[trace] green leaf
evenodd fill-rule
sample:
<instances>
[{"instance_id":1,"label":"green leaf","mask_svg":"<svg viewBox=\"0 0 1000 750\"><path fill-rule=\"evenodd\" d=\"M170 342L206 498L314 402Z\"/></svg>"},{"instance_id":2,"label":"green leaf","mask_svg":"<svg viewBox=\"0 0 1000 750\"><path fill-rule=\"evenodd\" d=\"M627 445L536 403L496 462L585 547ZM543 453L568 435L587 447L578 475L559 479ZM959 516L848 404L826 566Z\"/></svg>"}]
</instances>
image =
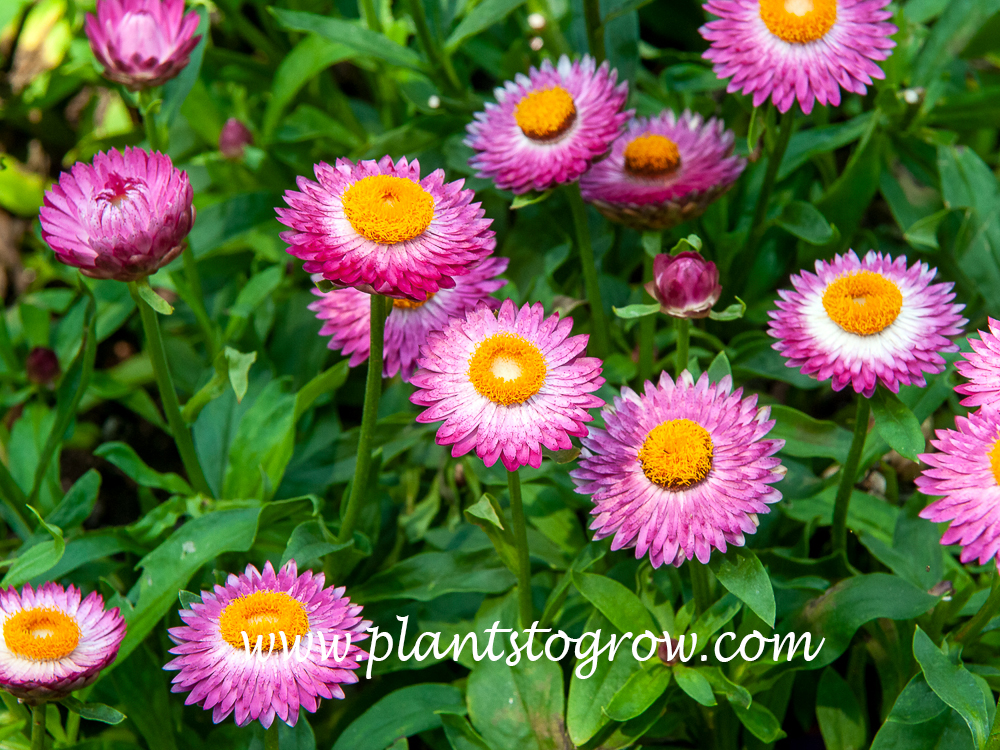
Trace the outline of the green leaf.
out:
<instances>
[{"instance_id":1,"label":"green leaf","mask_svg":"<svg viewBox=\"0 0 1000 750\"><path fill-rule=\"evenodd\" d=\"M317 375L303 385L296 397L294 414L296 422L321 395L334 393L345 383L350 371L348 360L343 360Z\"/></svg>"},{"instance_id":2,"label":"green leaf","mask_svg":"<svg viewBox=\"0 0 1000 750\"><path fill-rule=\"evenodd\" d=\"M737 302L728 306L722 311L709 310L709 316L712 320L729 321L740 319L744 316L747 306L739 297L735 297Z\"/></svg>"},{"instance_id":3,"label":"green leaf","mask_svg":"<svg viewBox=\"0 0 1000 750\"><path fill-rule=\"evenodd\" d=\"M353 546L353 540L339 545L321 519L312 519L304 522L295 527L288 541L280 562L280 566L284 566L289 560L294 560L300 570L309 566L325 555Z\"/></svg>"},{"instance_id":4,"label":"green leaf","mask_svg":"<svg viewBox=\"0 0 1000 750\"><path fill-rule=\"evenodd\" d=\"M697 641L696 654L707 647L712 636L733 619L742 607L742 603L733 593L728 593L716 602L697 619L691 629L691 633L697 635Z\"/></svg>"},{"instance_id":5,"label":"green leaf","mask_svg":"<svg viewBox=\"0 0 1000 750\"><path fill-rule=\"evenodd\" d=\"M765 743L772 743L786 736L774 714L757 700L746 708L736 702L730 704L739 719L746 729L758 739Z\"/></svg>"},{"instance_id":6,"label":"green leaf","mask_svg":"<svg viewBox=\"0 0 1000 750\"><path fill-rule=\"evenodd\" d=\"M75 482L60 502L47 516L47 522L62 529L73 529L83 523L91 514L97 499L101 484L101 475L96 469L90 469Z\"/></svg>"},{"instance_id":7,"label":"green leaf","mask_svg":"<svg viewBox=\"0 0 1000 750\"><path fill-rule=\"evenodd\" d=\"M703 666L696 670L707 679L716 694L724 695L729 702L748 708L752 702L751 694L743 687L731 681L722 671L719 667L713 666L709 667Z\"/></svg>"},{"instance_id":8,"label":"green leaf","mask_svg":"<svg viewBox=\"0 0 1000 750\"><path fill-rule=\"evenodd\" d=\"M638 635L648 630L655 635L658 631L652 617L637 595L618 582L605 576L573 571L572 580L575 587L593 605L619 630L623 633L631 632Z\"/></svg>"},{"instance_id":9,"label":"green leaf","mask_svg":"<svg viewBox=\"0 0 1000 750\"><path fill-rule=\"evenodd\" d=\"M452 685L426 683L401 688L383 697L357 718L342 732L333 746L333 750L384 750L398 739L441 727L442 721L436 711L447 711L454 714L465 714L465 708L461 691Z\"/></svg>"},{"instance_id":10,"label":"green leaf","mask_svg":"<svg viewBox=\"0 0 1000 750\"><path fill-rule=\"evenodd\" d=\"M240 193L233 197L210 205L198 211L198 218L188 237L189 245L196 258L202 259L251 229L265 222L274 220L275 196L269 192Z\"/></svg>"},{"instance_id":11,"label":"green leaf","mask_svg":"<svg viewBox=\"0 0 1000 750\"><path fill-rule=\"evenodd\" d=\"M202 597L187 590L180 590L178 593L178 599L182 607L185 608L190 609L191 605L197 603L199 604L203 602Z\"/></svg>"},{"instance_id":12,"label":"green leaf","mask_svg":"<svg viewBox=\"0 0 1000 750\"><path fill-rule=\"evenodd\" d=\"M492 750L478 733L472 727L464 716L451 713L439 713L445 736L453 750Z\"/></svg>"},{"instance_id":13,"label":"green leaf","mask_svg":"<svg viewBox=\"0 0 1000 750\"><path fill-rule=\"evenodd\" d=\"M46 186L45 179L40 175L30 171L9 155L5 154L0 157L0 207L12 213L22 216L36 215L43 203Z\"/></svg>"},{"instance_id":14,"label":"green leaf","mask_svg":"<svg viewBox=\"0 0 1000 750\"><path fill-rule=\"evenodd\" d=\"M494 546L502 562L516 576L519 568L516 546L512 530L503 524L503 512L497 500L491 495L487 493L481 497L479 501L464 511L466 518L485 532Z\"/></svg>"},{"instance_id":15,"label":"green leaf","mask_svg":"<svg viewBox=\"0 0 1000 750\"><path fill-rule=\"evenodd\" d=\"M793 134L781 163L777 179L782 180L793 173L801 166L815 156L830 152L847 145L861 138L870 129L872 120L876 116L876 112L867 112L845 122L834 125L810 128Z\"/></svg>"},{"instance_id":16,"label":"green leaf","mask_svg":"<svg viewBox=\"0 0 1000 750\"><path fill-rule=\"evenodd\" d=\"M975 750L968 728L961 716L941 701L928 685L923 674L916 674L897 698L886 720L877 733L871 746L871 750L895 750L902 748L909 750Z\"/></svg>"},{"instance_id":17,"label":"green leaf","mask_svg":"<svg viewBox=\"0 0 1000 750\"><path fill-rule=\"evenodd\" d=\"M768 437L786 440L782 452L790 456L799 457L820 457L829 458L842 462L846 459L852 440L852 433L833 422L817 420L806 414L790 407L777 404L770 407L770 417L776 421Z\"/></svg>"},{"instance_id":18,"label":"green leaf","mask_svg":"<svg viewBox=\"0 0 1000 750\"><path fill-rule=\"evenodd\" d=\"M630 720L642 714L667 690L671 677L671 669L667 668L654 656L644 668L633 673L625 684L616 693L605 709L605 713L613 720L621 722Z\"/></svg>"},{"instance_id":19,"label":"green leaf","mask_svg":"<svg viewBox=\"0 0 1000 750\"><path fill-rule=\"evenodd\" d=\"M775 600L769 576L753 550L745 547L730 547L725 555L717 554L712 556L709 563L713 572L723 586L739 598L768 625L773 628L775 623Z\"/></svg>"},{"instance_id":20,"label":"green leaf","mask_svg":"<svg viewBox=\"0 0 1000 750\"><path fill-rule=\"evenodd\" d=\"M465 592L496 594L503 593L515 585L516 579L498 559L494 551L488 548L477 552L465 553L456 551L423 553L407 558L376 574L359 586L352 589L352 601L365 604L383 600L402 599L429 601L448 593Z\"/></svg>"},{"instance_id":21,"label":"green leaf","mask_svg":"<svg viewBox=\"0 0 1000 750\"><path fill-rule=\"evenodd\" d=\"M754 107L751 113L751 117L747 135L747 149L748 153L753 154L756 150L757 146L767 127L765 114L766 110L759 107Z\"/></svg>"},{"instance_id":22,"label":"green leaf","mask_svg":"<svg viewBox=\"0 0 1000 750\"><path fill-rule=\"evenodd\" d=\"M707 678L698 671L679 663L673 666L674 677L681 688L688 696L704 706L713 706L717 704L712 687Z\"/></svg>"},{"instance_id":23,"label":"green leaf","mask_svg":"<svg viewBox=\"0 0 1000 750\"><path fill-rule=\"evenodd\" d=\"M928 685L941 700L960 714L970 729L976 748L983 748L990 733L991 723L987 703L974 678L960 663L955 663L950 656L938 648L918 624L913 637L913 654L920 666Z\"/></svg>"},{"instance_id":24,"label":"green leaf","mask_svg":"<svg viewBox=\"0 0 1000 750\"><path fill-rule=\"evenodd\" d=\"M85 703L71 696L69 696L59 701L68 709L86 719L112 725L116 725L122 722L127 716L113 708L101 703Z\"/></svg>"},{"instance_id":25,"label":"green leaf","mask_svg":"<svg viewBox=\"0 0 1000 750\"><path fill-rule=\"evenodd\" d=\"M613 312L620 318L629 319L641 318L658 313L661 308L659 304L633 304L622 308L612 307Z\"/></svg>"},{"instance_id":26,"label":"green leaf","mask_svg":"<svg viewBox=\"0 0 1000 750\"><path fill-rule=\"evenodd\" d=\"M514 196L511 206L511 210L516 210L524 207L542 202L551 196L554 191L551 189L543 192L530 191L526 193Z\"/></svg>"},{"instance_id":27,"label":"green leaf","mask_svg":"<svg viewBox=\"0 0 1000 750\"><path fill-rule=\"evenodd\" d=\"M710 381L716 383L722 380L723 377L732 375L731 366L728 358L725 352L720 352L712 361L706 371Z\"/></svg>"},{"instance_id":28,"label":"green leaf","mask_svg":"<svg viewBox=\"0 0 1000 750\"><path fill-rule=\"evenodd\" d=\"M886 443L904 457L914 461L925 448L925 440L920 428L920 424L913 412L894 394L880 384L870 401L875 419L875 429Z\"/></svg>"},{"instance_id":29,"label":"green leaf","mask_svg":"<svg viewBox=\"0 0 1000 750\"><path fill-rule=\"evenodd\" d=\"M238 403L240 403L247 392L249 383L248 376L250 368L257 358L257 352L243 353L227 346L223 353L228 366L228 377Z\"/></svg>"},{"instance_id":30,"label":"green leaf","mask_svg":"<svg viewBox=\"0 0 1000 750\"><path fill-rule=\"evenodd\" d=\"M485 30L496 23L500 22L514 10L522 5L526 0L484 0L473 8L463 19L452 32L445 43L445 49L447 53L454 54L465 40Z\"/></svg>"},{"instance_id":31,"label":"green leaf","mask_svg":"<svg viewBox=\"0 0 1000 750\"><path fill-rule=\"evenodd\" d=\"M827 667L822 673L817 690L816 714L822 736L826 747L832 750L863 750L866 743L865 721L862 709L848 683L831 667Z\"/></svg>"},{"instance_id":32,"label":"green leaf","mask_svg":"<svg viewBox=\"0 0 1000 750\"><path fill-rule=\"evenodd\" d=\"M174 310L172 306L152 289L147 278L145 277L135 282L139 297L143 299L153 310L163 315L172 315Z\"/></svg>"},{"instance_id":33,"label":"green leaf","mask_svg":"<svg viewBox=\"0 0 1000 750\"><path fill-rule=\"evenodd\" d=\"M180 112L181 108L198 79L201 71L204 53L208 42L210 21L208 9L204 7L195 9L200 18L196 33L202 37L190 55L189 62L178 75L163 86L162 93L162 103L156 116L157 128L168 129ZM203 220L203 216L199 216L199 220Z\"/></svg>"},{"instance_id":34,"label":"green leaf","mask_svg":"<svg viewBox=\"0 0 1000 750\"><path fill-rule=\"evenodd\" d=\"M93 451L95 455L103 458L114 465L141 486L166 490L172 493L186 495L195 494L186 480L174 473L161 473L151 468L139 457L131 446L121 442L111 442L103 444Z\"/></svg>"},{"instance_id":35,"label":"green leaf","mask_svg":"<svg viewBox=\"0 0 1000 750\"><path fill-rule=\"evenodd\" d=\"M943 209L915 221L904 233L904 239L911 245L919 249L928 250L939 250L937 235L938 228L943 220L952 212L948 209Z\"/></svg>"},{"instance_id":36,"label":"green leaf","mask_svg":"<svg viewBox=\"0 0 1000 750\"><path fill-rule=\"evenodd\" d=\"M813 245L825 245L834 239L834 230L820 211L810 203L796 200L787 204L776 220L777 225L799 238Z\"/></svg>"},{"instance_id":37,"label":"green leaf","mask_svg":"<svg viewBox=\"0 0 1000 750\"><path fill-rule=\"evenodd\" d=\"M35 577L48 571L59 562L64 553L66 546L61 529L46 522L30 504L27 509L37 517L41 527L51 535L52 540L33 545L16 558L4 578L0 581L0 585L5 587L18 586Z\"/></svg>"},{"instance_id":38,"label":"green leaf","mask_svg":"<svg viewBox=\"0 0 1000 750\"><path fill-rule=\"evenodd\" d=\"M262 271L253 275L241 289L235 302L229 310L230 318L226 331L226 339L232 338L241 322L250 317L260 306L280 285L284 278L284 265L273 265Z\"/></svg>"},{"instance_id":39,"label":"green leaf","mask_svg":"<svg viewBox=\"0 0 1000 750\"><path fill-rule=\"evenodd\" d=\"M698 235L692 234L679 240L670 250L670 255L676 255L686 251L697 252L701 252L703 245L701 238Z\"/></svg>"}]
</instances>

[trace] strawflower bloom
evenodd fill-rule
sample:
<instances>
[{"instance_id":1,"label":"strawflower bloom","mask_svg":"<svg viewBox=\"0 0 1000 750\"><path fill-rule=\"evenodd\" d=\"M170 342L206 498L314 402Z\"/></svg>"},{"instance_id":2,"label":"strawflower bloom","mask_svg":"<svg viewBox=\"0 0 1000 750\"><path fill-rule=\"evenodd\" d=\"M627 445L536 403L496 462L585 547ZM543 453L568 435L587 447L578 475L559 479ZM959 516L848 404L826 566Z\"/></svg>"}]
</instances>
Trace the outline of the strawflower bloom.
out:
<instances>
[{"instance_id":1,"label":"strawflower bloom","mask_svg":"<svg viewBox=\"0 0 1000 750\"><path fill-rule=\"evenodd\" d=\"M96 8L97 16L87 13L85 27L92 51L104 68L105 77L134 91L158 86L177 76L188 65L190 54L202 37L194 35L200 20L198 13L194 11L184 14L184 0L98 0Z\"/></svg>"},{"instance_id":2,"label":"strawflower bloom","mask_svg":"<svg viewBox=\"0 0 1000 750\"><path fill-rule=\"evenodd\" d=\"M184 703L212 710L213 721L218 724L235 711L235 722L241 727L257 719L267 729L276 716L291 726L297 723L300 707L315 713L321 698L345 698L341 685L359 681L353 670L369 655L353 644L368 637L366 630L371 624L360 617L362 606L351 604L342 587L323 588L325 575L307 571L299 576L294 559L276 573L268 561L262 573L250 564L243 575L230 574L225 585L201 593L202 601L178 612L185 625L167 630L176 646L169 652L178 656L163 668L178 671L173 680L172 692L190 692Z\"/></svg>"},{"instance_id":3,"label":"strawflower bloom","mask_svg":"<svg viewBox=\"0 0 1000 750\"><path fill-rule=\"evenodd\" d=\"M745 159L733 156L734 134L726 129L723 122L714 118L705 121L702 116L685 111L679 118L669 109L654 118L634 118L613 145L607 158L593 164L580 179L581 195L609 219L641 230L660 230L673 227L701 215L709 204L730 188L745 168Z\"/></svg>"},{"instance_id":4,"label":"strawflower bloom","mask_svg":"<svg viewBox=\"0 0 1000 750\"><path fill-rule=\"evenodd\" d=\"M567 56L561 57L555 67L546 59L539 69L532 67L527 76L520 74L494 91L496 103L488 103L467 127L468 133L465 143L478 153L469 161L479 177L492 179L498 187L520 194L533 190L544 191L557 185L574 181L584 173L592 160L606 153L632 112L620 112L628 93L627 81L616 86L617 74L606 62L596 69L594 58L586 56L572 64Z\"/></svg>"},{"instance_id":5,"label":"strawflower bloom","mask_svg":"<svg viewBox=\"0 0 1000 750\"><path fill-rule=\"evenodd\" d=\"M929 466L915 481L918 490L926 495L940 497L921 511L920 516L936 523L951 522L941 539L943 545L962 545L960 559L963 564L976 560L983 565L993 558L1000 569L1000 409L994 405L987 405L966 417L956 416L955 421L956 430L936 430L936 438L930 442L939 452L919 455L920 460Z\"/></svg>"},{"instance_id":6,"label":"strawflower bloom","mask_svg":"<svg viewBox=\"0 0 1000 750\"><path fill-rule=\"evenodd\" d=\"M662 313L679 318L706 318L721 294L718 271L715 263L705 260L698 252L686 251L675 255L661 253L655 257L653 270L654 280L645 284L645 289L660 304Z\"/></svg>"},{"instance_id":7,"label":"strawflower bloom","mask_svg":"<svg viewBox=\"0 0 1000 750\"><path fill-rule=\"evenodd\" d=\"M133 281L153 273L176 258L183 251L183 242L194 223L193 191L186 173L174 167L169 157L161 153L126 147L124 154L114 149L96 155L92 166L79 161L45 193L44 204L39 213L43 239L50 245L61 262L80 268L82 273L93 278Z\"/></svg>"},{"instance_id":8,"label":"strawflower bloom","mask_svg":"<svg viewBox=\"0 0 1000 750\"><path fill-rule=\"evenodd\" d=\"M288 252L306 262L302 266L307 273L318 274L337 285L361 288L393 297L406 297L421 301L440 289L453 288L456 277L468 273L471 265L489 255L495 247L495 235L479 203L473 202L474 191L463 188L464 180L446 183L443 170L437 170L421 180L419 161L408 162L405 158L394 164L388 155L377 162L338 159L334 167L323 162L314 166L318 183L300 176L296 182L302 192L286 191L285 200L290 207L276 209L282 223L292 228L280 236L289 245Z\"/></svg>"},{"instance_id":9,"label":"strawflower bloom","mask_svg":"<svg viewBox=\"0 0 1000 750\"><path fill-rule=\"evenodd\" d=\"M114 662L127 629L118 608L105 611L103 598L96 591L83 598L80 591L72 585L65 589L57 583L48 582L35 589L27 583L19 593L13 588L0 591L0 613L2 617L2 641L0 645L0 687L21 700L31 703L61 699L94 682L101 670Z\"/></svg>"},{"instance_id":10,"label":"strawflower bloom","mask_svg":"<svg viewBox=\"0 0 1000 750\"><path fill-rule=\"evenodd\" d=\"M220 132L218 147L223 156L228 159L239 159L243 157L246 146L253 144L253 138L251 132L242 122L235 118L229 118Z\"/></svg>"},{"instance_id":11,"label":"strawflower bloom","mask_svg":"<svg viewBox=\"0 0 1000 750\"><path fill-rule=\"evenodd\" d=\"M452 318L463 316L482 302L494 310L501 303L489 295L507 283L497 276L506 270L509 260L501 257L489 257L472 267L468 274L456 278L454 287L430 294L425 302L394 298L392 309L385 322L383 368L383 376L388 378L400 373L403 381L408 383L415 369L420 349L430 332L442 330ZM370 295L352 287L324 292L312 289L319 299L308 306L324 323L318 334L331 337L328 347L352 356L349 362L351 368L366 360L370 352Z\"/></svg>"},{"instance_id":12,"label":"strawflower bloom","mask_svg":"<svg viewBox=\"0 0 1000 750\"><path fill-rule=\"evenodd\" d=\"M790 278L795 290L779 290L778 310L770 312L769 335L779 340L772 346L787 358L786 366L796 367L822 381L831 379L835 392L851 385L856 392L870 399L879 381L896 394L901 385L925 385L924 373L941 373L946 363L940 352L957 352L958 348L948 337L960 334L966 321L960 314L965 305L953 303L952 283L931 283L937 271L920 261L907 268L905 256L895 260L871 250L861 261L852 250L830 262L816 261L816 275L805 271Z\"/></svg>"},{"instance_id":13,"label":"strawflower bloom","mask_svg":"<svg viewBox=\"0 0 1000 750\"><path fill-rule=\"evenodd\" d=\"M603 412L606 429L590 429L577 469L570 472L579 493L593 496L595 540L614 535L611 550L634 548L637 560L648 553L653 567L669 564L678 566L694 557L707 564L713 547L724 553L729 545L744 546L745 535L756 532L759 513L769 512L768 504L781 500L781 493L770 485L780 480L785 472L774 454L784 446L784 440L764 439L773 426L768 407L757 408L757 396L742 398L742 388L733 392L730 376L711 384L706 373L695 383L687 370L675 381L663 372L657 385L647 381L643 396L626 387Z\"/></svg>"},{"instance_id":14,"label":"strawflower bloom","mask_svg":"<svg viewBox=\"0 0 1000 750\"><path fill-rule=\"evenodd\" d=\"M582 356L588 339L586 335L569 336L573 323L571 318L560 319L557 313L545 319L542 304L525 304L519 311L510 299L503 302L497 315L483 303L463 318L454 318L443 331L430 333L418 359L419 369L410 380L417 388L410 401L427 409L416 418L421 423L444 421L437 433L437 443L451 446L454 458L473 450L490 467L499 459L510 472L526 465L540 467L543 447L553 451L571 448L570 436L583 436L592 417L587 410L604 402L593 394L603 383L600 359Z\"/></svg>"},{"instance_id":15,"label":"strawflower bloom","mask_svg":"<svg viewBox=\"0 0 1000 750\"><path fill-rule=\"evenodd\" d=\"M840 89L864 95L874 79L884 79L885 75L876 62L887 58L896 43L890 38L898 29L887 21L893 14L885 8L891 0L710 0L702 7L717 18L700 27L700 33L711 45L703 56L714 63L715 74L721 79L731 78L726 91L753 95L753 106L760 106L770 97L780 112L787 112L797 98L804 114L810 114L816 101L823 105L839 106L841 100Z\"/></svg>"},{"instance_id":16,"label":"strawflower bloom","mask_svg":"<svg viewBox=\"0 0 1000 750\"><path fill-rule=\"evenodd\" d=\"M980 339L968 338L974 352L961 354L965 360L956 362L957 371L970 382L955 387L956 392L967 396L960 404L969 407L1000 403L1000 321L988 317L989 332L978 331Z\"/></svg>"}]
</instances>

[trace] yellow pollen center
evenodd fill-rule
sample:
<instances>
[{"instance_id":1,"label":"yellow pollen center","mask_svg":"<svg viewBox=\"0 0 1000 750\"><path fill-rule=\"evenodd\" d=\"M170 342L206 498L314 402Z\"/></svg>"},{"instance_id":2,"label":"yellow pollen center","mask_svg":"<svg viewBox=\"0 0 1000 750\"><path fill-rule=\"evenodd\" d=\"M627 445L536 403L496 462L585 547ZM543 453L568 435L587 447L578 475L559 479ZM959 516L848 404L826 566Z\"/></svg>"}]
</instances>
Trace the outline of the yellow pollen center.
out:
<instances>
[{"instance_id":1,"label":"yellow pollen center","mask_svg":"<svg viewBox=\"0 0 1000 750\"><path fill-rule=\"evenodd\" d=\"M638 453L638 458L645 476L652 482L670 490L681 490L701 482L711 470L714 449L710 434L704 427L689 419L675 419L661 423L649 432Z\"/></svg>"},{"instance_id":2,"label":"yellow pollen center","mask_svg":"<svg viewBox=\"0 0 1000 750\"><path fill-rule=\"evenodd\" d=\"M479 394L500 405L507 406L524 402L540 390L545 380L547 369L544 357L537 346L518 335L510 333L498 333L479 343L469 361L469 378Z\"/></svg>"},{"instance_id":3,"label":"yellow pollen center","mask_svg":"<svg viewBox=\"0 0 1000 750\"><path fill-rule=\"evenodd\" d=\"M399 299L393 299L393 307L400 309L416 309L421 307L432 299L435 293L427 293L425 300Z\"/></svg>"},{"instance_id":4,"label":"yellow pollen center","mask_svg":"<svg viewBox=\"0 0 1000 750\"><path fill-rule=\"evenodd\" d=\"M283 646L280 633L284 632L288 647L294 646L296 636L305 636L309 630L308 616L302 604L285 592L258 591L230 601L220 615L219 628L223 639L236 649L245 649L243 633L246 632L251 651L255 648L259 636L263 636L262 645L263 654L269 652L271 645L270 635L274 635L275 650Z\"/></svg>"},{"instance_id":5,"label":"yellow pollen center","mask_svg":"<svg viewBox=\"0 0 1000 750\"><path fill-rule=\"evenodd\" d=\"M79 643L81 632L77 622L67 614L54 608L41 607L21 611L6 619L3 624L4 640L8 649L18 656L37 661L58 660L72 653Z\"/></svg>"},{"instance_id":6,"label":"yellow pollen center","mask_svg":"<svg viewBox=\"0 0 1000 750\"><path fill-rule=\"evenodd\" d=\"M627 172L633 175L643 177L657 177L667 175L675 171L680 165L680 155L677 145L670 139L662 135L647 133L636 138L629 142L624 151L625 168Z\"/></svg>"},{"instance_id":7,"label":"yellow pollen center","mask_svg":"<svg viewBox=\"0 0 1000 750\"><path fill-rule=\"evenodd\" d=\"M430 224L434 216L434 198L416 182L409 179L388 175L375 175L358 180L343 193L342 202L345 215L355 231L372 241L387 245L408 241L422 234Z\"/></svg>"},{"instance_id":8,"label":"yellow pollen center","mask_svg":"<svg viewBox=\"0 0 1000 750\"><path fill-rule=\"evenodd\" d=\"M996 482L1000 485L1000 440L997 440L992 449L988 454L990 459L991 467Z\"/></svg>"},{"instance_id":9,"label":"yellow pollen center","mask_svg":"<svg viewBox=\"0 0 1000 750\"><path fill-rule=\"evenodd\" d=\"M533 140L544 141L557 138L566 132L573 123L577 113L573 98L565 89L557 86L551 88L532 92L520 100L514 112L515 120L524 134Z\"/></svg>"},{"instance_id":10,"label":"yellow pollen center","mask_svg":"<svg viewBox=\"0 0 1000 750\"><path fill-rule=\"evenodd\" d=\"M859 335L872 335L882 331L893 323L900 313L903 302L902 294L896 284L879 274L869 271L861 271L838 278L829 285L824 293L822 303L829 317L845 331Z\"/></svg>"},{"instance_id":11,"label":"yellow pollen center","mask_svg":"<svg viewBox=\"0 0 1000 750\"><path fill-rule=\"evenodd\" d=\"M791 43L804 44L821 39L831 30L837 18L837 0L760 0L760 16L769 31L782 40Z\"/></svg>"}]
</instances>

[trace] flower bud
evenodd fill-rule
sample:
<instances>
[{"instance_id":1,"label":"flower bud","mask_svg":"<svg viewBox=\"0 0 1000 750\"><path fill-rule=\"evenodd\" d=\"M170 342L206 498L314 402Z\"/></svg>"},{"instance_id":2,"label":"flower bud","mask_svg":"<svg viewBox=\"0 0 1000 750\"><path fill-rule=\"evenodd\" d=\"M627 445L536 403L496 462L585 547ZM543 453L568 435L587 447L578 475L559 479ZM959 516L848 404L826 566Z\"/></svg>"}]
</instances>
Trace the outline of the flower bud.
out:
<instances>
[{"instance_id":1,"label":"flower bud","mask_svg":"<svg viewBox=\"0 0 1000 750\"><path fill-rule=\"evenodd\" d=\"M236 118L230 118L225 124L220 133L218 147L223 156L228 159L239 159L243 157L245 146L253 144L253 138L251 133L245 125Z\"/></svg>"},{"instance_id":2,"label":"flower bud","mask_svg":"<svg viewBox=\"0 0 1000 750\"><path fill-rule=\"evenodd\" d=\"M56 354L53 350L46 347L35 347L30 351L26 360L26 371L29 381L38 385L48 386L55 382L60 374L60 365Z\"/></svg>"},{"instance_id":3,"label":"flower bud","mask_svg":"<svg viewBox=\"0 0 1000 750\"><path fill-rule=\"evenodd\" d=\"M697 252L686 251L677 255L659 254L654 261L654 281L645 284L646 291L661 305L661 311L676 318L702 318L707 316L721 294L717 267L713 262L707 261Z\"/></svg>"}]
</instances>

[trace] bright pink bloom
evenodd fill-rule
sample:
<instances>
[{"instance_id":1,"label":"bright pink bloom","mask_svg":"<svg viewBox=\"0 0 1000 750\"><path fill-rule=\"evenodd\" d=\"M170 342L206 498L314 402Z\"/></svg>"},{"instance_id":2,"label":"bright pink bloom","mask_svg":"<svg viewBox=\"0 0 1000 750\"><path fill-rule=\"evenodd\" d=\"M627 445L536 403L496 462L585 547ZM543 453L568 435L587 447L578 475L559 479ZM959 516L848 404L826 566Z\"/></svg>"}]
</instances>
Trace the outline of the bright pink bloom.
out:
<instances>
[{"instance_id":1,"label":"bright pink bloom","mask_svg":"<svg viewBox=\"0 0 1000 750\"><path fill-rule=\"evenodd\" d=\"M78 267L85 275L95 278L133 281L153 273L179 255L194 221L193 192L186 173L175 168L167 155L126 147L124 154L113 149L95 156L92 166L78 162L45 193L44 204L39 213L43 239L50 245L61 262Z\"/></svg>"},{"instance_id":2,"label":"bright pink bloom","mask_svg":"<svg viewBox=\"0 0 1000 750\"><path fill-rule=\"evenodd\" d=\"M698 252L686 251L676 255L658 254L654 260L654 280L645 285L647 292L659 302L663 313L678 318L706 318L721 295L718 270L714 262L706 261Z\"/></svg>"},{"instance_id":3,"label":"bright pink bloom","mask_svg":"<svg viewBox=\"0 0 1000 750\"><path fill-rule=\"evenodd\" d=\"M956 366L959 373L970 382L956 386L955 392L968 396L960 404L969 407L1000 403L1000 321L988 317L989 332L978 331L980 339L968 338L974 352L962 354L966 361L957 361Z\"/></svg>"},{"instance_id":4,"label":"bright pink bloom","mask_svg":"<svg viewBox=\"0 0 1000 750\"><path fill-rule=\"evenodd\" d=\"M238 159L243 157L245 146L253 144L252 134L246 126L236 118L230 118L223 127L220 133L218 146L221 153L228 159Z\"/></svg>"},{"instance_id":5,"label":"bright pink bloom","mask_svg":"<svg viewBox=\"0 0 1000 750\"><path fill-rule=\"evenodd\" d=\"M105 77L134 91L158 86L178 75L188 63L190 54L201 38L194 35L200 20L198 13L192 11L184 16L184 0L97 0L97 16L87 14L85 28L94 56L105 68Z\"/></svg>"}]
</instances>

